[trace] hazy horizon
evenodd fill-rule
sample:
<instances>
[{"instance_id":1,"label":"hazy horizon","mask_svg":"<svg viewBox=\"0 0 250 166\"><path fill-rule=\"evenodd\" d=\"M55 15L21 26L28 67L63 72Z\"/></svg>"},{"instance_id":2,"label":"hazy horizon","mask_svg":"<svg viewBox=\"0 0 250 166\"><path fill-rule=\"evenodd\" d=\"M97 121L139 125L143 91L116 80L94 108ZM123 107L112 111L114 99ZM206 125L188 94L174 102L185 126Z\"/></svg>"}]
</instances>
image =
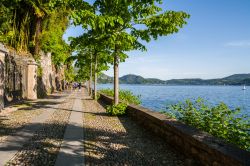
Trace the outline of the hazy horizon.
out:
<instances>
[{"instance_id":1,"label":"hazy horizon","mask_svg":"<svg viewBox=\"0 0 250 166\"><path fill-rule=\"evenodd\" d=\"M228 75L222 76L223 77L211 78L194 78L196 77L190 78L177 78L163 79L155 77L145 77L141 75L137 74L130 73L122 75L118 76L121 77L128 75L133 75L142 76L144 78L154 78L159 79L165 81L165 80L178 79L201 79L205 80L210 79L219 79L227 77L232 75L239 74L250 74L250 73L236 73ZM109 75L104 73L106 75L110 77L113 77L113 75Z\"/></svg>"}]
</instances>

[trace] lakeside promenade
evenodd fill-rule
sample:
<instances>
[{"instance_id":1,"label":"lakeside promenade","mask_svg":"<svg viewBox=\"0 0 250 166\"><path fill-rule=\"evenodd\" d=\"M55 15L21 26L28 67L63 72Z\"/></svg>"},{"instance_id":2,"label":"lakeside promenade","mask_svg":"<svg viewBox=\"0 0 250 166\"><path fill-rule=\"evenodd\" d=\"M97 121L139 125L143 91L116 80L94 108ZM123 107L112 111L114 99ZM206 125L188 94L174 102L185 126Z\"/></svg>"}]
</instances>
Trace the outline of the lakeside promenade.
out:
<instances>
[{"instance_id":1,"label":"lakeside promenade","mask_svg":"<svg viewBox=\"0 0 250 166\"><path fill-rule=\"evenodd\" d=\"M67 91L51 95L48 99L41 99L34 101L25 101L21 104L12 105L4 110L0 115L1 120L0 127L0 165L88 165L184 165L186 160L184 156L165 143L165 141L138 125L127 116L119 117L107 115L103 104L90 98L84 89L81 91Z\"/></svg>"}]
</instances>

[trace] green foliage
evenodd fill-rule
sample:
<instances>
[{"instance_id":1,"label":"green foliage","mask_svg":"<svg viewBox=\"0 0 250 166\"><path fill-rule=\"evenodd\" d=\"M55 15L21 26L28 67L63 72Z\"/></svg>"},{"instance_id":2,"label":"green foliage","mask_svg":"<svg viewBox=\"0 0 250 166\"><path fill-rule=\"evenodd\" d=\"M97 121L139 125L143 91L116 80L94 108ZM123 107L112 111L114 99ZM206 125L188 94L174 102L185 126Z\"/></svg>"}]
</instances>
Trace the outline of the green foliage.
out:
<instances>
[{"instance_id":1,"label":"green foliage","mask_svg":"<svg viewBox=\"0 0 250 166\"><path fill-rule=\"evenodd\" d=\"M73 66L70 62L68 65L67 63L66 70L64 70L65 78L66 81L70 82L74 81L75 77L75 71Z\"/></svg>"},{"instance_id":2,"label":"green foliage","mask_svg":"<svg viewBox=\"0 0 250 166\"><path fill-rule=\"evenodd\" d=\"M140 97L141 96L138 96L134 95L131 91L127 90L120 90L119 97L122 101L123 103L128 104L133 104L137 105L141 104ZM114 91L111 89L103 89L99 91L99 92L104 94L108 96L114 96Z\"/></svg>"},{"instance_id":3,"label":"green foliage","mask_svg":"<svg viewBox=\"0 0 250 166\"><path fill-rule=\"evenodd\" d=\"M20 52L27 52L29 46L29 42L31 38L31 34L32 32L30 28L30 25L35 21L32 17L32 12L29 10L25 10L25 8L28 9L28 7L27 3L23 2L20 0L16 0L10 1L6 0L2 0L0 6L0 16L1 14L0 23L0 42L2 42L14 48Z\"/></svg>"},{"instance_id":4,"label":"green foliage","mask_svg":"<svg viewBox=\"0 0 250 166\"><path fill-rule=\"evenodd\" d=\"M95 74L100 74L102 70L106 70L110 69L108 64L112 62L112 58L109 57L110 51L106 48L105 43L105 39L103 38L101 34L94 31L89 31L80 36L75 38L71 38L71 48L73 49L78 53L73 57L76 61L76 66L80 69L78 75L78 76L82 75L84 77L83 79L92 77L90 75L91 67L92 69L93 76ZM85 76L87 75L88 77Z\"/></svg>"},{"instance_id":5,"label":"green foliage","mask_svg":"<svg viewBox=\"0 0 250 166\"><path fill-rule=\"evenodd\" d=\"M108 114L114 116L118 116L125 115L126 113L127 104L123 103L120 103L116 105L111 105L107 106L107 107L106 109Z\"/></svg>"},{"instance_id":6,"label":"green foliage","mask_svg":"<svg viewBox=\"0 0 250 166\"><path fill-rule=\"evenodd\" d=\"M177 104L170 107L171 115L181 121L187 124L207 132L217 137L224 139L229 142L238 146L241 148L250 151L250 122L248 117L240 115L240 110L241 109L237 108L233 110L229 108L225 103L221 103L216 106L210 106L204 102L205 101L199 98L194 102L188 100L184 103Z\"/></svg>"},{"instance_id":7,"label":"green foliage","mask_svg":"<svg viewBox=\"0 0 250 166\"><path fill-rule=\"evenodd\" d=\"M19 52L30 53L34 53L35 46L39 44L39 48L46 52L52 52L53 63L58 66L63 64L65 60L70 54L69 48L65 42L63 41L62 37L67 27L69 20L70 11L69 6L73 8L72 1L64 0L1 0L0 7L0 41L13 48ZM38 53L34 57L39 59Z\"/></svg>"},{"instance_id":8,"label":"green foliage","mask_svg":"<svg viewBox=\"0 0 250 166\"><path fill-rule=\"evenodd\" d=\"M66 60L70 55L70 48L62 38L69 23L68 17L69 13L64 8L60 8L60 10L56 10L51 13L50 16L43 20L43 30L41 36L41 49L45 52L51 52L52 54L52 62L57 66L61 66Z\"/></svg>"},{"instance_id":9,"label":"green foliage","mask_svg":"<svg viewBox=\"0 0 250 166\"><path fill-rule=\"evenodd\" d=\"M39 63L37 70L37 75L38 77L42 77L43 73L43 70L40 64Z\"/></svg>"},{"instance_id":10,"label":"green foliage","mask_svg":"<svg viewBox=\"0 0 250 166\"><path fill-rule=\"evenodd\" d=\"M160 110L162 111L158 111L163 114L164 114L168 117L172 119L176 119L176 115L172 112L170 111Z\"/></svg>"},{"instance_id":11,"label":"green foliage","mask_svg":"<svg viewBox=\"0 0 250 166\"><path fill-rule=\"evenodd\" d=\"M4 3L0 3L0 17L1 15L0 20L0 41L5 43L9 40L10 40L9 38L11 37L11 33L9 32L11 28L11 24L10 26L11 20L11 15L12 17L11 9L4 5ZM5 35L7 36L4 36Z\"/></svg>"},{"instance_id":12,"label":"green foliage","mask_svg":"<svg viewBox=\"0 0 250 166\"><path fill-rule=\"evenodd\" d=\"M136 50L146 51L146 47L140 42L144 41L148 42L152 39L156 40L160 36L166 36L177 32L187 23L186 20L190 17L186 12L164 11L159 7L162 3L162 0L133 1L127 1L115 0L111 1L101 0L95 0L92 7L75 10L72 14L73 22L76 25L81 25L86 30L84 34L79 37L75 40L74 45L78 46L85 45L82 43L86 43L87 39L92 39L88 41L101 41L101 46L106 46L102 49L112 52L106 56L112 57L103 61L110 64L107 60L113 59L111 63L114 67L114 80L116 80L119 76L118 71L119 63L124 61L129 56L125 53L129 51ZM119 99L118 93L115 93L114 100L116 105ZM117 86L118 82L114 81L115 91L118 91Z\"/></svg>"},{"instance_id":13,"label":"green foliage","mask_svg":"<svg viewBox=\"0 0 250 166\"><path fill-rule=\"evenodd\" d=\"M77 54L77 55L72 56L67 59L70 60L74 60L76 61L75 66L78 70L75 78L77 82L78 81L88 80L90 78L91 64L92 60L90 54L91 53L87 50L80 50Z\"/></svg>"},{"instance_id":14,"label":"green foliage","mask_svg":"<svg viewBox=\"0 0 250 166\"><path fill-rule=\"evenodd\" d=\"M116 105L109 105L107 108L107 113L110 113L108 114L116 116L118 115L122 115L126 114L126 109L128 104L133 104L137 105L141 104L140 97L141 96L138 96L134 95L131 91L127 90L120 90L119 96L122 102ZM98 92L101 93L102 93L108 96L114 96L114 91L111 89L103 89Z\"/></svg>"},{"instance_id":15,"label":"green foliage","mask_svg":"<svg viewBox=\"0 0 250 166\"><path fill-rule=\"evenodd\" d=\"M105 42L108 48L115 52L119 54L119 59L122 63L128 56L122 51L139 50L146 50L146 47L139 42L144 40L148 42L152 39L156 39L160 36L165 36L170 34L175 33L186 24L186 20L190 16L184 12L166 11L163 12L159 5L163 2L158 0L142 1L124 1L116 0L114 1L96 0L93 5L93 8L91 9L76 10L72 15L75 25L82 25L83 29L92 30L97 32L105 38ZM111 56L117 55L116 53Z\"/></svg>"}]
</instances>

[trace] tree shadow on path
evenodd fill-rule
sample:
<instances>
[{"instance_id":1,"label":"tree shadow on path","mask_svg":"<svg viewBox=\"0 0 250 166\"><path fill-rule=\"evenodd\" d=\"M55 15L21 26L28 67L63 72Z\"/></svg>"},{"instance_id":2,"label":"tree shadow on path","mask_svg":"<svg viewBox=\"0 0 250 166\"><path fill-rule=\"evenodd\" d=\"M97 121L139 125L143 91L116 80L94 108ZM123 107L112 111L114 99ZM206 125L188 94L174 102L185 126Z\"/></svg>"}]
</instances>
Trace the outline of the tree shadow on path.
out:
<instances>
[{"instance_id":1,"label":"tree shadow on path","mask_svg":"<svg viewBox=\"0 0 250 166\"><path fill-rule=\"evenodd\" d=\"M59 152L60 148L61 141L63 140L64 134L66 127L67 124L49 123L51 124L32 124L32 127L40 126L40 128L29 141L27 141L20 149L20 144L22 144L22 141L18 142L19 141L15 141L15 144L9 144L8 146L2 147L0 145L0 151L16 151L18 150L17 154L13 157L11 161L9 161L9 165L17 165L21 164L28 165L45 166L44 165L48 166L52 166L55 164L58 152ZM73 153L68 154L66 153L65 152L64 156L69 157L73 159L75 157L81 155L82 157L82 151L74 150L73 148ZM73 138L73 139L67 141L74 141L78 142L82 145L82 139L77 139ZM69 125L70 127L75 129L80 127L72 125ZM26 137L23 135L15 135L18 137ZM72 147L68 146L67 149L72 149ZM82 129L81 126L80 129Z\"/></svg>"},{"instance_id":2,"label":"tree shadow on path","mask_svg":"<svg viewBox=\"0 0 250 166\"><path fill-rule=\"evenodd\" d=\"M102 111L84 110L84 115L85 119L89 119L88 126L84 126L84 141L85 157L84 155L86 165L183 165L185 157L166 144L163 139L160 138L143 128L137 124L127 116L117 117L119 118L110 116L104 112L104 108L105 104L100 101L97 103ZM97 125L93 124L97 122Z\"/></svg>"},{"instance_id":3,"label":"tree shadow on path","mask_svg":"<svg viewBox=\"0 0 250 166\"><path fill-rule=\"evenodd\" d=\"M60 101L56 101L66 97L68 95L66 94L58 94L60 93L56 94L50 95L48 99L41 99L33 101L22 101L18 103L8 105L7 109L11 109L15 111L2 115L0 115L0 136L6 136L13 135L18 131L19 131L27 125L18 122L20 121L18 120L19 116L25 119L24 115L28 115L27 116L31 115L34 110L42 110L49 111L49 108L54 109L60 104L64 102Z\"/></svg>"}]
</instances>

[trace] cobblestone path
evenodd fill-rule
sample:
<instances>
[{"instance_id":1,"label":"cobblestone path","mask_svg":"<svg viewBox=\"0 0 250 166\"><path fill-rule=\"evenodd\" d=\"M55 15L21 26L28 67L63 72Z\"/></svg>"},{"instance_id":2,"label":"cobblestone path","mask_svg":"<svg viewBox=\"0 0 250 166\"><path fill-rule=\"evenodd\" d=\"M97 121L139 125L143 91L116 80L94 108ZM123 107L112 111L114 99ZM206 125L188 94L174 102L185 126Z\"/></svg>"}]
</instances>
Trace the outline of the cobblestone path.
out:
<instances>
[{"instance_id":1,"label":"cobblestone path","mask_svg":"<svg viewBox=\"0 0 250 166\"><path fill-rule=\"evenodd\" d=\"M84 164L84 155L83 157L84 151L82 142L83 140L83 134L82 107L82 91L77 91L76 94L73 107L64 135L63 141L61 145L59 153L58 153L56 162L55 166L83 166Z\"/></svg>"},{"instance_id":2,"label":"cobblestone path","mask_svg":"<svg viewBox=\"0 0 250 166\"><path fill-rule=\"evenodd\" d=\"M174 165L172 166L184 165L185 158L166 144L163 140L149 132L145 129L141 127L128 117L115 117L107 115L104 108L101 103L91 99L87 96L79 97L83 93L77 92L68 92L63 98L62 102L53 104L58 104L51 115L34 134L12 158L6 165L11 166L45 166L51 166L55 165L61 145L63 147L59 153L62 154L68 152L71 154L81 154L84 149L84 154L81 162L84 161L85 165L134 165L138 166L159 165ZM73 137L75 131L78 131L83 130L84 136L83 140L77 137L77 142L75 142L75 137ZM50 107L44 103L40 103L41 105L37 105L37 109L42 107L44 108L50 109ZM69 132L69 137L65 135L66 125L69 130L74 128L74 132ZM79 125L73 128L71 124L77 122ZM71 143L78 146L72 147L70 143ZM62 144L63 137L65 142ZM35 109L33 105L31 110ZM83 129L81 125L81 121L83 125ZM83 143L78 143L83 141Z\"/></svg>"},{"instance_id":3,"label":"cobblestone path","mask_svg":"<svg viewBox=\"0 0 250 166\"><path fill-rule=\"evenodd\" d=\"M84 132L84 159L86 165L139 165L143 166L154 165L163 165L172 166L184 165L184 157L180 154L167 145L163 140L153 135L144 129L139 126L133 121L128 117L112 117L107 115L103 106L97 102L86 97L83 101L83 108L84 112L83 116Z\"/></svg>"},{"instance_id":4,"label":"cobblestone path","mask_svg":"<svg viewBox=\"0 0 250 166\"><path fill-rule=\"evenodd\" d=\"M56 94L51 95L48 99L41 99L34 101L25 101L21 103L6 107L4 111L0 112L0 143L4 142L7 138L9 136L13 135L18 131L22 129L25 126L33 120L31 119L36 118L36 117L44 112L44 110L48 111L48 107L51 107L51 105L56 105L60 102L61 102L64 97L68 93L58 93Z\"/></svg>"},{"instance_id":5,"label":"cobblestone path","mask_svg":"<svg viewBox=\"0 0 250 166\"><path fill-rule=\"evenodd\" d=\"M64 98L65 100L61 103L58 106L54 111L52 115L43 123L41 128L35 132L34 136L24 144L22 149L18 151L6 165L9 166L32 166L30 165L39 166L53 166L55 163L58 151L59 151L62 140L64 133L72 108L74 100L74 94L71 95L67 94ZM36 124L31 124L34 125Z\"/></svg>"}]
</instances>

